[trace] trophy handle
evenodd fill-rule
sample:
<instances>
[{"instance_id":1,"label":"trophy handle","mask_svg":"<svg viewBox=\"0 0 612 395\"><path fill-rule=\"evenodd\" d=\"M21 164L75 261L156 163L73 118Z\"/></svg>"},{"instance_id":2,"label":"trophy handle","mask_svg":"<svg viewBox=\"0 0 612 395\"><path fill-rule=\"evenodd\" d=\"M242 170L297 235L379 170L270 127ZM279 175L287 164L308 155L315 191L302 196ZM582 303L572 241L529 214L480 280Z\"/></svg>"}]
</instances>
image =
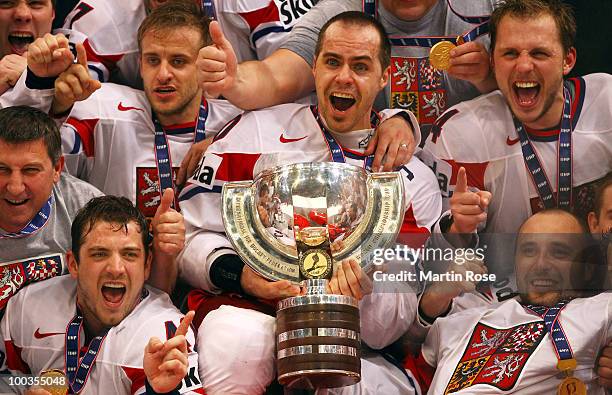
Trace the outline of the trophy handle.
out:
<instances>
[{"instance_id":1,"label":"trophy handle","mask_svg":"<svg viewBox=\"0 0 612 395\"><path fill-rule=\"evenodd\" d=\"M300 284L300 274L298 265L296 265L297 255L284 254L271 249L262 235L266 232L258 232L255 226L261 222L259 218L253 211L253 194L252 181L243 181L239 182L231 182L224 184L222 192L222 206L224 226L228 237L234 248L239 254L246 264L263 277L273 281L288 280L295 284Z\"/></svg>"},{"instance_id":2,"label":"trophy handle","mask_svg":"<svg viewBox=\"0 0 612 395\"><path fill-rule=\"evenodd\" d=\"M345 247L334 255L334 261L341 261L345 259L354 259L361 263L363 271L367 272L371 269L374 251L391 246L395 241L403 223L405 199L404 194L404 186L399 172L389 172L387 173L372 173L368 175L367 187L368 195L366 211L363 219L352 234L345 241Z\"/></svg>"}]
</instances>

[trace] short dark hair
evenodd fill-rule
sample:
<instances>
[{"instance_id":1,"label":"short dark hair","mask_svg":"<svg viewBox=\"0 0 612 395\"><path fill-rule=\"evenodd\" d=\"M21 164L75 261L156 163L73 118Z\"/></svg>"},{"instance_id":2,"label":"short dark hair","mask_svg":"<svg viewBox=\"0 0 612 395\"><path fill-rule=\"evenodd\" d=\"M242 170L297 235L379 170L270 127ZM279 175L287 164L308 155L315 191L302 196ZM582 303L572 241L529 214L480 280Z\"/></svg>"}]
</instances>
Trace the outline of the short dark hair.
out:
<instances>
[{"instance_id":1,"label":"short dark hair","mask_svg":"<svg viewBox=\"0 0 612 395\"><path fill-rule=\"evenodd\" d=\"M521 18L531 18L543 14L548 14L555 20L559 34L559 39L566 54L574 45L576 34L576 24L572 8L558 0L506 0L496 7L492 13L489 23L489 27L491 42L491 54L495 47L498 29L499 25L504 17L508 15Z\"/></svg>"},{"instance_id":2,"label":"short dark hair","mask_svg":"<svg viewBox=\"0 0 612 395\"><path fill-rule=\"evenodd\" d=\"M610 172L600 181L599 181L595 191L593 210L595 212L596 218L600 216L603 206L604 202L603 200L605 191L612 186L612 172Z\"/></svg>"},{"instance_id":3,"label":"short dark hair","mask_svg":"<svg viewBox=\"0 0 612 395\"><path fill-rule=\"evenodd\" d=\"M391 49L391 45L384 27L378 20L367 14L357 11L345 11L333 17L324 24L319 33L315 51L315 57L318 57L321 51L326 32L331 25L337 22L340 22L346 25L355 25L363 27L371 26L379 33L380 43L378 57L383 71L390 65Z\"/></svg>"},{"instance_id":4,"label":"short dark hair","mask_svg":"<svg viewBox=\"0 0 612 395\"><path fill-rule=\"evenodd\" d=\"M207 17L199 6L192 0L174 0L163 4L150 12L140 25L137 36L139 48L141 50L142 41L145 34L150 31L169 31L184 27L188 27L197 30L201 33L202 41L202 46L206 46L211 42L209 34L209 26L210 18Z\"/></svg>"},{"instance_id":5,"label":"short dark hair","mask_svg":"<svg viewBox=\"0 0 612 395\"><path fill-rule=\"evenodd\" d=\"M145 260L148 256L152 238L149 233L146 219L142 213L134 206L130 200L124 197L112 196L108 195L97 197L92 199L82 208L78 212L71 226L72 250L76 261L79 262L79 257L80 249L86 237L91 231L96 223L101 222L106 222L118 225L116 231L123 229L127 232L127 225L131 222L135 222L138 226L145 252Z\"/></svg>"},{"instance_id":6,"label":"short dark hair","mask_svg":"<svg viewBox=\"0 0 612 395\"><path fill-rule=\"evenodd\" d=\"M48 155L52 163L55 165L62 155L61 148L61 138L59 130L54 120L50 118L47 114L37 109L26 106L14 106L0 109L0 140L10 144L21 144L42 139L46 147Z\"/></svg>"}]
</instances>

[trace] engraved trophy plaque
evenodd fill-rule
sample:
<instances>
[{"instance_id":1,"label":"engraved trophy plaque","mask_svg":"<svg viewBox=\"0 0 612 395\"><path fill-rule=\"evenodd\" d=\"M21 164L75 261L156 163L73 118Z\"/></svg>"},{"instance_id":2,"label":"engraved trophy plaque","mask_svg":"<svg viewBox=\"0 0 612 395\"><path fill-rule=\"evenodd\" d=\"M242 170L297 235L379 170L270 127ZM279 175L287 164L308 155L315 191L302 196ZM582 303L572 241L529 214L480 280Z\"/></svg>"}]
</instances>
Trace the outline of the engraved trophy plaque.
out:
<instances>
[{"instance_id":1,"label":"engraved trophy plaque","mask_svg":"<svg viewBox=\"0 0 612 395\"><path fill-rule=\"evenodd\" d=\"M326 287L333 274L334 263L354 258L366 273L370 269L374 250L388 246L394 242L402 224L404 205L403 184L398 173L368 173L362 168L342 163L325 163L304 163L282 166L261 172L254 181L232 182L224 185L222 206L224 223L227 235L242 260L264 278L276 281L285 279L302 286L306 294L281 300L277 306L277 328L276 333L278 380L282 384L291 388L330 388L354 384L360 380L360 349L358 300L350 296L327 294Z\"/></svg>"}]
</instances>

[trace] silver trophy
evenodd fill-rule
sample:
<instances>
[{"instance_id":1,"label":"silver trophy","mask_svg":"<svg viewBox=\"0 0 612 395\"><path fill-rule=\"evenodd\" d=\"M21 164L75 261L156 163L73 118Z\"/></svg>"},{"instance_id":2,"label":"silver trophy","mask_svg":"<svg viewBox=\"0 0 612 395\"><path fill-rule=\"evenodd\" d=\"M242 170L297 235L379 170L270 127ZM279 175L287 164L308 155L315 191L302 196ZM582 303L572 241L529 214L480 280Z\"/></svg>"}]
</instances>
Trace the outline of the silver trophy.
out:
<instances>
[{"instance_id":1,"label":"silver trophy","mask_svg":"<svg viewBox=\"0 0 612 395\"><path fill-rule=\"evenodd\" d=\"M354 384L360 380L360 346L358 301L350 296L327 294L326 287L333 274L334 263L354 258L366 272L371 268L374 251L388 246L394 242L403 220L404 201L403 184L398 173L368 173L362 168L342 163L305 163L282 166L261 172L254 181L232 182L223 186L223 216L226 232L236 251L253 270L269 280L288 280L305 288L305 294L280 301L277 306L277 366L279 383L291 388L331 388Z\"/></svg>"}]
</instances>

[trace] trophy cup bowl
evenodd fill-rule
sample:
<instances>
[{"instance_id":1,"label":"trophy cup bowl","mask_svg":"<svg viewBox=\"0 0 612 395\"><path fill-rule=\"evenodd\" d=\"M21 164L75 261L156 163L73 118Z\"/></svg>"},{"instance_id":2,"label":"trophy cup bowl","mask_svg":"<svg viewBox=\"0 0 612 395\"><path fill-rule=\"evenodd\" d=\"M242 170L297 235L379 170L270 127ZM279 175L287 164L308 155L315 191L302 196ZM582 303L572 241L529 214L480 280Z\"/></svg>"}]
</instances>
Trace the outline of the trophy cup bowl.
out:
<instances>
[{"instance_id":1,"label":"trophy cup bowl","mask_svg":"<svg viewBox=\"0 0 612 395\"><path fill-rule=\"evenodd\" d=\"M244 262L263 277L273 281L287 280L306 288L306 294L281 300L277 306L277 323L276 336L278 381L289 388L331 388L354 384L360 380L360 349L358 301L351 296L328 294L325 289L333 274L333 263L354 258L366 273L371 268L373 255L376 249L387 247L394 242L403 220L404 202L403 185L399 173L368 173L362 168L342 163L325 162L321 163L303 163L281 166L261 172L254 181L231 182L224 185L222 207L224 224L227 236Z\"/></svg>"}]
</instances>

